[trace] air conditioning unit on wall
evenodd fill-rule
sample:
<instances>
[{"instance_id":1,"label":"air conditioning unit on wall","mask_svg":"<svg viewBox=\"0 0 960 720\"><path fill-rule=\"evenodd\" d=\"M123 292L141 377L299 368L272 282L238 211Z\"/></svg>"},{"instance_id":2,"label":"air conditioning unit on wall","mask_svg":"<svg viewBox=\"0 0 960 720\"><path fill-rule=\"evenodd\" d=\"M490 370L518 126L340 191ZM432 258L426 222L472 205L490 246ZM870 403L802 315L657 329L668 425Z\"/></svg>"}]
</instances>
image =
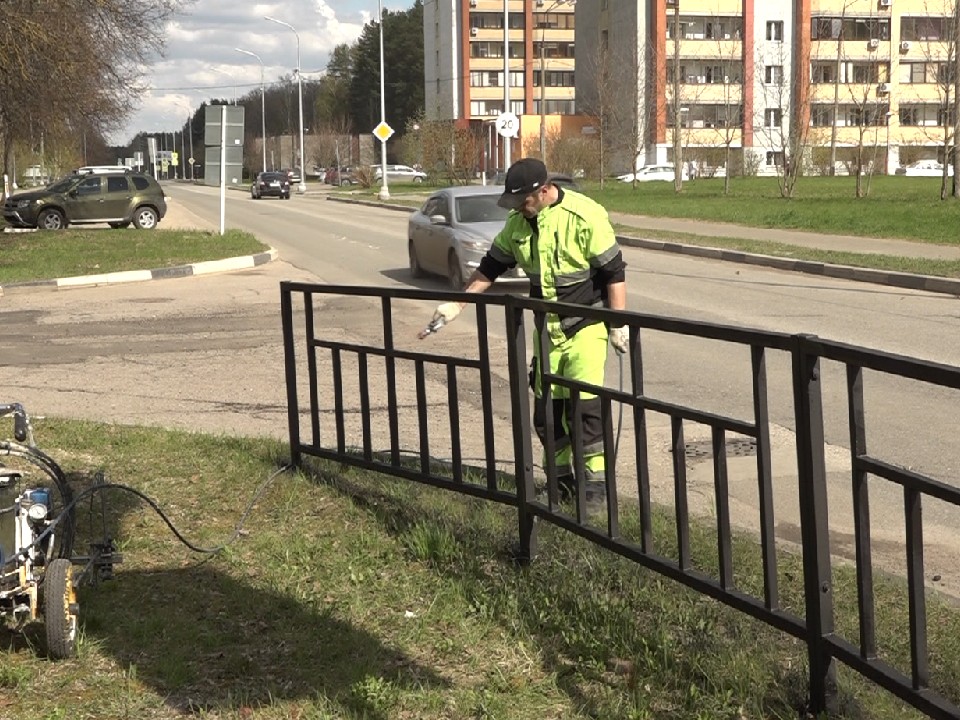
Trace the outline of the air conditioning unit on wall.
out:
<instances>
[{"instance_id":1,"label":"air conditioning unit on wall","mask_svg":"<svg viewBox=\"0 0 960 720\"><path fill-rule=\"evenodd\" d=\"M868 44L868 48L871 50L876 50L879 46L879 39L875 38L873 38L869 40Z\"/></svg>"},{"instance_id":2,"label":"air conditioning unit on wall","mask_svg":"<svg viewBox=\"0 0 960 720\"><path fill-rule=\"evenodd\" d=\"M469 4L471 8L472 7L477 7L477 0L470 0Z\"/></svg>"},{"instance_id":3,"label":"air conditioning unit on wall","mask_svg":"<svg viewBox=\"0 0 960 720\"><path fill-rule=\"evenodd\" d=\"M906 52L910 50L911 46L911 42L907 40L905 40L901 42L899 47L901 52Z\"/></svg>"},{"instance_id":4,"label":"air conditioning unit on wall","mask_svg":"<svg viewBox=\"0 0 960 720\"><path fill-rule=\"evenodd\" d=\"M478 35L478 29L475 27L471 27L470 31L470 35L474 37Z\"/></svg>"},{"instance_id":5,"label":"air conditioning unit on wall","mask_svg":"<svg viewBox=\"0 0 960 720\"><path fill-rule=\"evenodd\" d=\"M889 94L890 90L889 83L879 83L877 90L878 95L884 95Z\"/></svg>"},{"instance_id":6,"label":"air conditioning unit on wall","mask_svg":"<svg viewBox=\"0 0 960 720\"><path fill-rule=\"evenodd\" d=\"M891 7L893 3L893 0L879 0L879 3L880 7Z\"/></svg>"}]
</instances>

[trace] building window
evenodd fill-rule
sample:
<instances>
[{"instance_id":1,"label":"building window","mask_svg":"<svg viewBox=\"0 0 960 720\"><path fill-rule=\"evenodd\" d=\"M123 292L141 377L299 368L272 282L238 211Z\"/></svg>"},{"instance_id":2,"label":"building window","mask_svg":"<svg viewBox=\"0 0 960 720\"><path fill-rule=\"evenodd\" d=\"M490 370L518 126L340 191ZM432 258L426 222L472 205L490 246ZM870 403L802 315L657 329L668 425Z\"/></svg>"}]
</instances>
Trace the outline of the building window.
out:
<instances>
[{"instance_id":1,"label":"building window","mask_svg":"<svg viewBox=\"0 0 960 720\"><path fill-rule=\"evenodd\" d=\"M764 76L766 84L771 84L778 85L782 84L783 78L783 68L779 65L771 65L765 67Z\"/></svg>"},{"instance_id":2,"label":"building window","mask_svg":"<svg viewBox=\"0 0 960 720\"><path fill-rule=\"evenodd\" d=\"M845 41L866 41L871 39L890 40L890 22L888 18L850 17L821 16L811 18L811 40L837 40L841 39Z\"/></svg>"},{"instance_id":3,"label":"building window","mask_svg":"<svg viewBox=\"0 0 960 720\"><path fill-rule=\"evenodd\" d=\"M781 42L783 41L784 27L782 21L768 21L766 24L766 40L770 41Z\"/></svg>"},{"instance_id":4,"label":"building window","mask_svg":"<svg viewBox=\"0 0 960 720\"><path fill-rule=\"evenodd\" d=\"M544 114L559 115L571 115L575 114L575 100L548 100L543 102L544 108ZM538 99L534 101L534 114L541 114L541 103Z\"/></svg>"},{"instance_id":5,"label":"building window","mask_svg":"<svg viewBox=\"0 0 960 720\"><path fill-rule=\"evenodd\" d=\"M546 78L545 86L550 87L575 87L574 76L574 72L570 71L548 71L545 72ZM533 78L533 84L538 87L542 85L540 71L534 71Z\"/></svg>"},{"instance_id":6,"label":"building window","mask_svg":"<svg viewBox=\"0 0 960 720\"><path fill-rule=\"evenodd\" d=\"M899 111L899 124L902 126L921 126L920 118L921 118L920 108L916 106L900 106Z\"/></svg>"},{"instance_id":7,"label":"building window","mask_svg":"<svg viewBox=\"0 0 960 720\"><path fill-rule=\"evenodd\" d=\"M533 14L533 27L540 29L550 29L571 30L575 29L574 13L538 13Z\"/></svg>"},{"instance_id":8,"label":"building window","mask_svg":"<svg viewBox=\"0 0 960 720\"><path fill-rule=\"evenodd\" d=\"M782 110L779 108L766 108L764 114L764 125L768 128L779 128L782 124Z\"/></svg>"},{"instance_id":9,"label":"building window","mask_svg":"<svg viewBox=\"0 0 960 720\"><path fill-rule=\"evenodd\" d=\"M784 167L784 155L783 151L766 151L766 166L771 167Z\"/></svg>"},{"instance_id":10,"label":"building window","mask_svg":"<svg viewBox=\"0 0 960 720\"><path fill-rule=\"evenodd\" d=\"M811 126L816 127L829 127L833 125L833 110L831 107L815 106L811 110Z\"/></svg>"},{"instance_id":11,"label":"building window","mask_svg":"<svg viewBox=\"0 0 960 720\"><path fill-rule=\"evenodd\" d=\"M901 40L932 41L940 41L948 39L951 34L950 27L953 19L949 17L905 17L901 17Z\"/></svg>"},{"instance_id":12,"label":"building window","mask_svg":"<svg viewBox=\"0 0 960 720\"><path fill-rule=\"evenodd\" d=\"M836 62L829 62L827 63L813 63L811 72L812 72L811 82L815 84L829 83L832 84L837 81Z\"/></svg>"}]
</instances>

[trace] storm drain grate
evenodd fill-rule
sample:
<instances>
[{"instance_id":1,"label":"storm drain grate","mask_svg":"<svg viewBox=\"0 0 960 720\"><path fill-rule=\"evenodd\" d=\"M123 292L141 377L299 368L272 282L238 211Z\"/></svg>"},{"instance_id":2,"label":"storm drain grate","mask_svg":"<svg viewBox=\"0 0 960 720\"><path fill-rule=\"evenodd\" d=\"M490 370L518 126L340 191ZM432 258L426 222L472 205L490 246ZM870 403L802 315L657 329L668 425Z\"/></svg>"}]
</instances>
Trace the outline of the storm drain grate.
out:
<instances>
[{"instance_id":1,"label":"storm drain grate","mask_svg":"<svg viewBox=\"0 0 960 720\"><path fill-rule=\"evenodd\" d=\"M736 438L725 441L727 457L744 457L757 455L756 440L752 438ZM690 460L703 460L713 457L712 440L703 440L685 444L685 457Z\"/></svg>"}]
</instances>

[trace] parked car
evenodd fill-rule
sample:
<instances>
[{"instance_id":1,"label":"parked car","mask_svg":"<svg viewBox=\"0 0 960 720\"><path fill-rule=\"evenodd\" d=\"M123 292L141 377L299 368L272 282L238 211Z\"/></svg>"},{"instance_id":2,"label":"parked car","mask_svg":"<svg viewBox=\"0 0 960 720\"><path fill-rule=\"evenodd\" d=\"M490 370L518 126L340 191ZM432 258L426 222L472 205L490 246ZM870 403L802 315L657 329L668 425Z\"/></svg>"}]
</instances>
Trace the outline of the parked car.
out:
<instances>
[{"instance_id":1,"label":"parked car","mask_svg":"<svg viewBox=\"0 0 960 720\"><path fill-rule=\"evenodd\" d=\"M943 164L935 160L922 160L907 166L899 167L895 171L895 175L930 177L943 177ZM947 172L948 176L953 176L953 167L948 165Z\"/></svg>"},{"instance_id":2,"label":"parked car","mask_svg":"<svg viewBox=\"0 0 960 720\"><path fill-rule=\"evenodd\" d=\"M148 174L126 170L119 170L111 173L71 174L47 187L14 194L7 198L3 207L3 218L13 227L53 230L63 229L72 224L108 223L112 228L124 228L132 224L139 229L153 229L165 215L167 208L164 192L155 179Z\"/></svg>"},{"instance_id":3,"label":"parked car","mask_svg":"<svg viewBox=\"0 0 960 720\"><path fill-rule=\"evenodd\" d=\"M481 186L458 186L442 189L432 194L418 211L413 212L408 221L408 255L411 274L417 279L429 273L445 276L454 289L462 289L465 281L479 265L496 235L503 227L508 211L496 205L503 189L495 185ZM516 267L502 278L518 280L526 276Z\"/></svg>"},{"instance_id":4,"label":"parked car","mask_svg":"<svg viewBox=\"0 0 960 720\"><path fill-rule=\"evenodd\" d=\"M283 172L269 171L271 172L261 172L257 174L251 185L251 198L255 200L271 196L289 200L290 196L291 181L287 173Z\"/></svg>"},{"instance_id":5,"label":"parked car","mask_svg":"<svg viewBox=\"0 0 960 720\"><path fill-rule=\"evenodd\" d=\"M325 180L327 184L338 186L345 186L358 183L354 169L350 167L329 168L326 173Z\"/></svg>"},{"instance_id":6,"label":"parked car","mask_svg":"<svg viewBox=\"0 0 960 720\"><path fill-rule=\"evenodd\" d=\"M426 173L406 165L389 164L386 166L388 182L406 182L421 183L428 178ZM379 181L382 177L382 167L378 165L373 172L374 181Z\"/></svg>"},{"instance_id":7,"label":"parked car","mask_svg":"<svg viewBox=\"0 0 960 720\"><path fill-rule=\"evenodd\" d=\"M279 172L284 173L287 177L291 185L299 184L302 180L302 177L300 168L286 168L279 171Z\"/></svg>"},{"instance_id":8,"label":"parked car","mask_svg":"<svg viewBox=\"0 0 960 720\"><path fill-rule=\"evenodd\" d=\"M651 165L645 166L639 169L634 173L628 173L618 176L619 181L631 183L635 180L638 182L655 181L667 181L672 182L675 178L675 170L673 164L663 164L661 165ZM682 176L684 180L689 179L686 170L684 170Z\"/></svg>"}]
</instances>

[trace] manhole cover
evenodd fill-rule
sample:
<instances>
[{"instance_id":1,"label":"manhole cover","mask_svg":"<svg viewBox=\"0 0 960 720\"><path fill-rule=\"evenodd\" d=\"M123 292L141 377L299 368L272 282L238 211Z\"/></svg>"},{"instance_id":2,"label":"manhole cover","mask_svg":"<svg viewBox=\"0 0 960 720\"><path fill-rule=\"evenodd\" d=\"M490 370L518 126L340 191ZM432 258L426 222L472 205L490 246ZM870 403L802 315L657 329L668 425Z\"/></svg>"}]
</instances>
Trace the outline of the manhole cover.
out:
<instances>
[{"instance_id":1,"label":"manhole cover","mask_svg":"<svg viewBox=\"0 0 960 720\"><path fill-rule=\"evenodd\" d=\"M752 438L732 438L725 442L727 456L739 457L752 456L756 455L756 440ZM712 440L695 441L685 444L685 458L692 460L704 460L713 457L713 445Z\"/></svg>"}]
</instances>

